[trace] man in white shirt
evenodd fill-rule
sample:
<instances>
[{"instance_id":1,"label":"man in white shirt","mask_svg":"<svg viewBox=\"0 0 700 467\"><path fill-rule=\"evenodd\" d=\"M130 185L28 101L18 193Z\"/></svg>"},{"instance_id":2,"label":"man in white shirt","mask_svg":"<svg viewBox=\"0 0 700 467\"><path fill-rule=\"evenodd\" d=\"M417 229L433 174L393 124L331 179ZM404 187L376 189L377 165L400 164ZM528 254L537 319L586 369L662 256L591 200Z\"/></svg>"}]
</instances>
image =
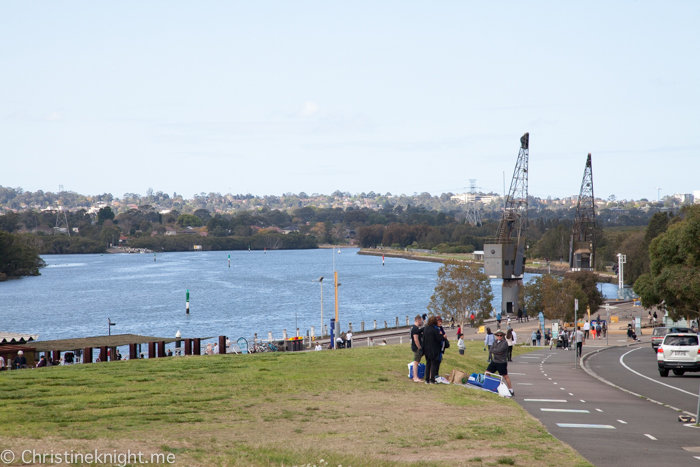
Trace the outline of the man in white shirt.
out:
<instances>
[{"instance_id":1,"label":"man in white shirt","mask_svg":"<svg viewBox=\"0 0 700 467\"><path fill-rule=\"evenodd\" d=\"M581 331L579 326L576 331L572 333L572 338L576 345L576 349L577 355L579 358L582 354L582 347L584 339L584 332Z\"/></svg>"},{"instance_id":2,"label":"man in white shirt","mask_svg":"<svg viewBox=\"0 0 700 467\"><path fill-rule=\"evenodd\" d=\"M346 338L347 348L351 348L352 346L352 332L350 331L349 330L346 334Z\"/></svg>"},{"instance_id":3,"label":"man in white shirt","mask_svg":"<svg viewBox=\"0 0 700 467\"><path fill-rule=\"evenodd\" d=\"M5 371L6 369L5 365L5 361L4 357L0 356L0 371Z\"/></svg>"},{"instance_id":4,"label":"man in white shirt","mask_svg":"<svg viewBox=\"0 0 700 467\"><path fill-rule=\"evenodd\" d=\"M587 319L586 322L585 321L583 329L584 335L584 336L587 340L589 338L590 326L590 324Z\"/></svg>"},{"instance_id":5,"label":"man in white shirt","mask_svg":"<svg viewBox=\"0 0 700 467\"><path fill-rule=\"evenodd\" d=\"M317 343L315 347L315 351L321 351L322 349L322 348L321 344L317 342Z\"/></svg>"}]
</instances>

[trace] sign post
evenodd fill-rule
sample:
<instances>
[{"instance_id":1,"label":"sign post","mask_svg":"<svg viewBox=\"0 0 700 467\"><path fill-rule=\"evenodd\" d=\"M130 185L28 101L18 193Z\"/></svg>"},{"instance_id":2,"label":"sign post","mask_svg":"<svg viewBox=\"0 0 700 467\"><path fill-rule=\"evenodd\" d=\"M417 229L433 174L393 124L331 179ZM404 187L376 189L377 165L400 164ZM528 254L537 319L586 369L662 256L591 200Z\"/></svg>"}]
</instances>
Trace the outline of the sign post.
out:
<instances>
[{"instance_id":1,"label":"sign post","mask_svg":"<svg viewBox=\"0 0 700 467\"><path fill-rule=\"evenodd\" d=\"M578 299L575 299L575 313L573 331L575 348L574 346L574 353L575 357L574 361L575 365L574 364L574 369L577 369L578 359L578 342L577 323L578 301Z\"/></svg>"}]
</instances>

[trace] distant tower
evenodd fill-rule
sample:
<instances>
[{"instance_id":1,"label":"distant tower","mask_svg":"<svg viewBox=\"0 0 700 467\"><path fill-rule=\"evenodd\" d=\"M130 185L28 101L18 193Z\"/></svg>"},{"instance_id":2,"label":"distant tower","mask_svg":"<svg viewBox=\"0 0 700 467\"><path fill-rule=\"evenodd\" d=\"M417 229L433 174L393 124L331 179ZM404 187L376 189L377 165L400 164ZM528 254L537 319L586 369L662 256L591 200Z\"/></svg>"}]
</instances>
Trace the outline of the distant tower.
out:
<instances>
[{"instance_id":1,"label":"distant tower","mask_svg":"<svg viewBox=\"0 0 700 467\"><path fill-rule=\"evenodd\" d=\"M70 236L70 230L68 225L67 218L66 214L62 207L59 206L57 213L56 225L54 228L54 235L66 235Z\"/></svg>"},{"instance_id":2,"label":"distant tower","mask_svg":"<svg viewBox=\"0 0 700 467\"><path fill-rule=\"evenodd\" d=\"M469 179L470 185L470 196L468 198L466 215L465 222L475 226L480 227L482 223L479 209L476 204L476 189L480 187L476 187L476 179Z\"/></svg>"},{"instance_id":3,"label":"distant tower","mask_svg":"<svg viewBox=\"0 0 700 467\"><path fill-rule=\"evenodd\" d=\"M593 270L595 266L594 258L595 246L595 201L593 187L591 154L589 153L587 159L582 182L570 243L569 262L572 271Z\"/></svg>"},{"instance_id":4,"label":"distant tower","mask_svg":"<svg viewBox=\"0 0 700 467\"><path fill-rule=\"evenodd\" d=\"M59 193L63 192L64 191L64 187L61 183L61 185L59 185Z\"/></svg>"}]
</instances>

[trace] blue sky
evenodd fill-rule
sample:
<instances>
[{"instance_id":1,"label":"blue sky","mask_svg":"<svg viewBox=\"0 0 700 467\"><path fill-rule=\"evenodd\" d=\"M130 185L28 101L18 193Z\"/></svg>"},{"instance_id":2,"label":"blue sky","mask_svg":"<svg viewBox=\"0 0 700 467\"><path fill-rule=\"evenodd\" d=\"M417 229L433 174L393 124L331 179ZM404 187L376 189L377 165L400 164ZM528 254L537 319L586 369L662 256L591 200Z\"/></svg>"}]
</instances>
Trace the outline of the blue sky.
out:
<instances>
[{"instance_id":1,"label":"blue sky","mask_svg":"<svg viewBox=\"0 0 700 467\"><path fill-rule=\"evenodd\" d=\"M0 8L0 185L55 191L59 185L82 194L144 192L149 188L188 195L201 192L280 194L286 192L329 193L334 191L398 193L463 191L471 177L487 191L502 192L502 174L511 177L522 133L530 131L530 193L537 196L578 194L587 152L592 152L596 195L654 199L660 186L662 195L700 190L700 2L407 2L302 2L222 2L2 2Z\"/></svg>"}]
</instances>

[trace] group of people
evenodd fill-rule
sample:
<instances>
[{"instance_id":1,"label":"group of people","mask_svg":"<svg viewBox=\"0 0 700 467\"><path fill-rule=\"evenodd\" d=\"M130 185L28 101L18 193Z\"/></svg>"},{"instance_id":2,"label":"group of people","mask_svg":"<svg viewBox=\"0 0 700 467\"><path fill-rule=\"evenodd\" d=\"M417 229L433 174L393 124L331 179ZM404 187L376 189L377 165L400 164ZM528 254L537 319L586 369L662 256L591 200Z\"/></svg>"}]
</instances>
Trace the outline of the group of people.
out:
<instances>
[{"instance_id":1,"label":"group of people","mask_svg":"<svg viewBox=\"0 0 700 467\"><path fill-rule=\"evenodd\" d=\"M450 345L443 327L443 322L441 317L437 316L430 316L425 323L423 316L417 315L414 321L414 325L410 330L411 346L414 355L413 362L413 381L417 383L436 384L440 366L444 352ZM418 367L423 357L426 359L424 380L418 377Z\"/></svg>"},{"instance_id":2,"label":"group of people","mask_svg":"<svg viewBox=\"0 0 700 467\"><path fill-rule=\"evenodd\" d=\"M607 323L601 320L599 315L595 322L589 323L587 319L585 323L584 322L583 331L586 339L592 338L594 339L599 338L597 339L605 338L607 334Z\"/></svg>"}]
</instances>

